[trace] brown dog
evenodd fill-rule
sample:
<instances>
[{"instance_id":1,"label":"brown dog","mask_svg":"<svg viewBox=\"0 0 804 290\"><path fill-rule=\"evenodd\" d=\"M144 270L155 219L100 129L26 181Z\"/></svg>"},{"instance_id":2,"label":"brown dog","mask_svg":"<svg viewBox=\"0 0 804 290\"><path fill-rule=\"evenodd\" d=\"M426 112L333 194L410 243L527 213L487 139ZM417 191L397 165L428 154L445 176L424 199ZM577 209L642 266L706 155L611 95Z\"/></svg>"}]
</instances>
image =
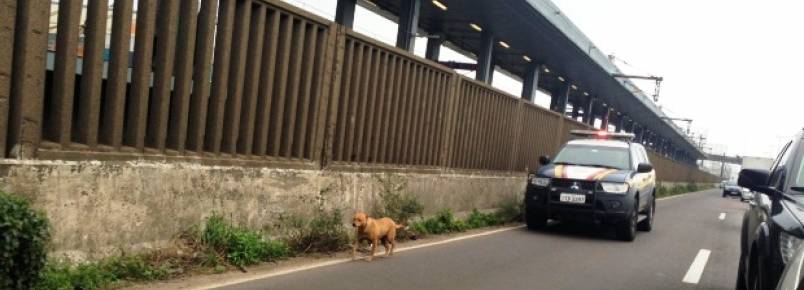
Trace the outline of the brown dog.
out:
<instances>
[{"instance_id":1,"label":"brown dog","mask_svg":"<svg viewBox=\"0 0 804 290\"><path fill-rule=\"evenodd\" d=\"M365 213L361 212L358 212L354 215L352 224L356 229L356 238L353 247L352 258L356 258L356 252L360 241L367 240L371 243L371 250L367 261L371 262L378 244L382 239L386 256L391 256L395 247L395 243L396 231L404 227L404 225L397 225L392 219L388 218L374 219L370 217Z\"/></svg>"}]
</instances>

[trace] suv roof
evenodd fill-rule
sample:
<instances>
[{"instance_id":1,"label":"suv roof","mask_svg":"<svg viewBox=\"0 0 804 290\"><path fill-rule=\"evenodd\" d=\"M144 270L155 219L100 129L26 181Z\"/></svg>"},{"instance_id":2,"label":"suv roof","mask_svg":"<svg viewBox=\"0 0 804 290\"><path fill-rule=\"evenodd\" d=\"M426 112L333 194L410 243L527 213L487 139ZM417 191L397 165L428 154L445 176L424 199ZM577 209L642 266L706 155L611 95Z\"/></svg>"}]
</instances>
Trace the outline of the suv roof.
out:
<instances>
[{"instance_id":1,"label":"suv roof","mask_svg":"<svg viewBox=\"0 0 804 290\"><path fill-rule=\"evenodd\" d=\"M569 145L576 145L599 146L610 147L621 148L629 148L629 142L624 141L620 140L611 140L589 139L579 139L575 140L572 140L567 143Z\"/></svg>"}]
</instances>

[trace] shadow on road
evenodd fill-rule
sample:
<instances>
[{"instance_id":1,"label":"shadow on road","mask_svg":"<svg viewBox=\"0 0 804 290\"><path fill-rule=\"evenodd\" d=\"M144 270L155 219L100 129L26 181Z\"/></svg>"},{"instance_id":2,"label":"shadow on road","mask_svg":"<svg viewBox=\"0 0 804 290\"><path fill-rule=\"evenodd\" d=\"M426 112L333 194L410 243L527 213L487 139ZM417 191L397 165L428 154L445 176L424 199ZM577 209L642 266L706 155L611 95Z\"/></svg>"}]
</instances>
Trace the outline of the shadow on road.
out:
<instances>
[{"instance_id":1,"label":"shadow on road","mask_svg":"<svg viewBox=\"0 0 804 290\"><path fill-rule=\"evenodd\" d=\"M591 224L587 223L565 222L551 220L544 229L536 230L530 230L526 228L520 230L526 232L533 234L547 235L559 237L589 240L595 240L619 242L616 238L614 230L612 226Z\"/></svg>"}]
</instances>

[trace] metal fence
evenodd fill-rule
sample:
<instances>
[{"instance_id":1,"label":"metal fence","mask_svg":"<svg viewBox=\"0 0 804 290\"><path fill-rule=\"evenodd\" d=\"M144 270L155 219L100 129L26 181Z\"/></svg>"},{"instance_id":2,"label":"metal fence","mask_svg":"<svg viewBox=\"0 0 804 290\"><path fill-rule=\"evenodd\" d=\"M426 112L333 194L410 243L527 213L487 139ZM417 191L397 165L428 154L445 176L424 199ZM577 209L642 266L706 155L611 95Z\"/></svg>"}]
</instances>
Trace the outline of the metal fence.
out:
<instances>
[{"instance_id":1,"label":"metal fence","mask_svg":"<svg viewBox=\"0 0 804 290\"><path fill-rule=\"evenodd\" d=\"M253 163L269 166L335 167L342 166L466 170L517 173L538 168L538 156L555 154L561 144L568 140L570 130L592 128L460 75L447 68L371 39L276 0L116 0L110 12L107 0L88 0L85 22L81 22L83 0L59 1L56 27L49 27L50 0L0 0L0 117L0 148L0 157L52 159L90 159L187 158L204 162ZM695 168L652 154L661 179L675 181L712 179Z\"/></svg>"}]
</instances>

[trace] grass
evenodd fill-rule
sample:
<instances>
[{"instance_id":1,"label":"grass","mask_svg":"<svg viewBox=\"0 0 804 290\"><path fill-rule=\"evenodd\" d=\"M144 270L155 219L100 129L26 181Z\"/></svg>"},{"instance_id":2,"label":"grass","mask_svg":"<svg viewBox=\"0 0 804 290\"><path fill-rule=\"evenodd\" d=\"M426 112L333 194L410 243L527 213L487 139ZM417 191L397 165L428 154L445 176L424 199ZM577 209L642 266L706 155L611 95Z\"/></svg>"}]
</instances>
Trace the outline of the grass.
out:
<instances>
[{"instance_id":1,"label":"grass","mask_svg":"<svg viewBox=\"0 0 804 290\"><path fill-rule=\"evenodd\" d=\"M268 261L274 261L288 257L292 251L284 241L265 239L261 232L242 227L234 226L219 215L214 215L206 219L203 230L196 226L179 235L182 250L174 252L155 252L144 255L127 255L112 257L98 261L72 265L57 261L50 261L40 275L40 281L33 289L40 290L50 289L65 290L80 289L85 290L114 288L133 282L161 280L177 277L189 272L198 270L218 273L227 270L229 265L244 270L245 266Z\"/></svg>"},{"instance_id":2,"label":"grass","mask_svg":"<svg viewBox=\"0 0 804 290\"><path fill-rule=\"evenodd\" d=\"M496 211L489 213L484 213L475 209L463 220L457 220L449 209L441 209L435 216L418 221L411 224L410 229L418 236L424 236L467 231L465 230L501 225L513 222L518 222L522 220L523 204L515 201L506 201Z\"/></svg>"},{"instance_id":3,"label":"grass","mask_svg":"<svg viewBox=\"0 0 804 290\"><path fill-rule=\"evenodd\" d=\"M656 197L659 198L672 196L681 194L703 190L709 188L708 186L702 186L695 183L686 183L688 184L672 187L668 187L661 184L657 184Z\"/></svg>"},{"instance_id":4,"label":"grass","mask_svg":"<svg viewBox=\"0 0 804 290\"><path fill-rule=\"evenodd\" d=\"M314 252L319 253L327 253L339 251L347 248L350 240L347 230L343 223L343 215L341 210L337 209L331 210L320 210L308 221L298 216L292 216L285 219L284 226L284 233L285 239L292 250L297 254L302 254Z\"/></svg>"}]
</instances>

